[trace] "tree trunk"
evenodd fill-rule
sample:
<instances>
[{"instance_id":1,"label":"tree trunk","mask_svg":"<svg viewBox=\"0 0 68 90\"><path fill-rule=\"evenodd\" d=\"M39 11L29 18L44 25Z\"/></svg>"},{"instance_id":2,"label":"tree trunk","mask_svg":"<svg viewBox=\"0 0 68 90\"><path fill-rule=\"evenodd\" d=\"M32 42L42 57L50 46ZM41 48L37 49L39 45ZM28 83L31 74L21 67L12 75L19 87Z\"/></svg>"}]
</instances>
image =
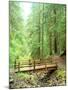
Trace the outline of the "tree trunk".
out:
<instances>
[{"instance_id":1,"label":"tree trunk","mask_svg":"<svg viewBox=\"0 0 68 90\"><path fill-rule=\"evenodd\" d=\"M54 34L54 51L56 55L57 52L57 31L55 29ZM56 8L54 8L54 24L56 24ZM56 28L56 27L55 26L55 28Z\"/></svg>"},{"instance_id":2,"label":"tree trunk","mask_svg":"<svg viewBox=\"0 0 68 90\"><path fill-rule=\"evenodd\" d=\"M39 60L41 61L41 55L40 52L42 52L40 51L40 13L39 13L39 28L38 28L39 30L38 30L39 31ZM39 10L40 10L40 5L39 5ZM39 3L40 4L40 3Z\"/></svg>"},{"instance_id":3,"label":"tree trunk","mask_svg":"<svg viewBox=\"0 0 68 90\"><path fill-rule=\"evenodd\" d=\"M50 55L52 55L52 36L50 31L50 36L49 37L50 41L49 45L50 43Z\"/></svg>"}]
</instances>

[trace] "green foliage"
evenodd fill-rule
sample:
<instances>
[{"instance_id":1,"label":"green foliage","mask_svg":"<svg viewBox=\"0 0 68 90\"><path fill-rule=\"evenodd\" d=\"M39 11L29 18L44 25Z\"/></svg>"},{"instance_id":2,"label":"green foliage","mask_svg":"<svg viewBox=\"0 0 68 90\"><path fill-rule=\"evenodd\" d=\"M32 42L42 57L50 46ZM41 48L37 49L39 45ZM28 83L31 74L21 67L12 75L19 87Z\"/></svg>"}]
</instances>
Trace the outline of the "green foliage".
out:
<instances>
[{"instance_id":1,"label":"green foliage","mask_svg":"<svg viewBox=\"0 0 68 90\"><path fill-rule=\"evenodd\" d=\"M42 59L42 60L51 55L58 54L59 54L64 51L66 47L65 43L66 31L66 10L65 12L66 7L65 5L57 4L53 4L37 3L32 3L32 6L30 16L29 14L28 18L26 22L24 20L24 16L23 16L22 15L23 10L21 8L20 4L25 2L16 2L10 1L9 5L10 5L9 19L10 25L10 64L13 64L15 60L15 58L16 60L18 56L19 58L19 60L37 59ZM24 15L24 12L23 14Z\"/></svg>"},{"instance_id":2,"label":"green foliage","mask_svg":"<svg viewBox=\"0 0 68 90\"><path fill-rule=\"evenodd\" d=\"M17 76L23 78L24 79L28 79L29 78L29 74L25 73L17 73Z\"/></svg>"},{"instance_id":3,"label":"green foliage","mask_svg":"<svg viewBox=\"0 0 68 90\"><path fill-rule=\"evenodd\" d=\"M63 70L58 70L57 73L58 71L57 76L57 78L61 79L65 78L65 71Z\"/></svg>"}]
</instances>

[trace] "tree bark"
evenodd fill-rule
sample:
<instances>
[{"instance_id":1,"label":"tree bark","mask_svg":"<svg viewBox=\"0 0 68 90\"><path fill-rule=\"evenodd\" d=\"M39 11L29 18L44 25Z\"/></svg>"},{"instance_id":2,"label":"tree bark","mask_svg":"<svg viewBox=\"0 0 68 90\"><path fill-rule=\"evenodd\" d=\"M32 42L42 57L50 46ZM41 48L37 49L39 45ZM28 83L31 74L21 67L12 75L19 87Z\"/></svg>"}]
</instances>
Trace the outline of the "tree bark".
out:
<instances>
[{"instance_id":1,"label":"tree bark","mask_svg":"<svg viewBox=\"0 0 68 90\"><path fill-rule=\"evenodd\" d=\"M54 34L54 51L56 55L57 52L57 31L55 29ZM56 24L56 8L54 8L54 24ZM55 28L56 28L56 27L55 26Z\"/></svg>"}]
</instances>

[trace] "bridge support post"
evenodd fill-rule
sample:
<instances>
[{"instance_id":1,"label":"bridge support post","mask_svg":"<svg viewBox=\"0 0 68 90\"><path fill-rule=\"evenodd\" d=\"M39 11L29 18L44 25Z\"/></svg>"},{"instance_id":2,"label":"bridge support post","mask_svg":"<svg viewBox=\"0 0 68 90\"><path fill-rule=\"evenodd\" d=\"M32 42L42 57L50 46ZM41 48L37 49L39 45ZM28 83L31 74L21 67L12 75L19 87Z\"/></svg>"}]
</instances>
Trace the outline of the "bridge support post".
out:
<instances>
[{"instance_id":1,"label":"bridge support post","mask_svg":"<svg viewBox=\"0 0 68 90\"><path fill-rule=\"evenodd\" d=\"M34 73L35 71L35 59L34 61Z\"/></svg>"},{"instance_id":2,"label":"bridge support post","mask_svg":"<svg viewBox=\"0 0 68 90\"><path fill-rule=\"evenodd\" d=\"M31 67L31 60L29 60L29 67Z\"/></svg>"},{"instance_id":3,"label":"bridge support post","mask_svg":"<svg viewBox=\"0 0 68 90\"><path fill-rule=\"evenodd\" d=\"M47 74L47 64L45 62L45 70Z\"/></svg>"},{"instance_id":4,"label":"bridge support post","mask_svg":"<svg viewBox=\"0 0 68 90\"><path fill-rule=\"evenodd\" d=\"M18 72L20 72L20 61L18 64Z\"/></svg>"},{"instance_id":5,"label":"bridge support post","mask_svg":"<svg viewBox=\"0 0 68 90\"><path fill-rule=\"evenodd\" d=\"M56 63L56 70L58 68L57 61Z\"/></svg>"},{"instance_id":6,"label":"bridge support post","mask_svg":"<svg viewBox=\"0 0 68 90\"><path fill-rule=\"evenodd\" d=\"M16 61L15 59L14 65L14 69L16 69Z\"/></svg>"}]
</instances>

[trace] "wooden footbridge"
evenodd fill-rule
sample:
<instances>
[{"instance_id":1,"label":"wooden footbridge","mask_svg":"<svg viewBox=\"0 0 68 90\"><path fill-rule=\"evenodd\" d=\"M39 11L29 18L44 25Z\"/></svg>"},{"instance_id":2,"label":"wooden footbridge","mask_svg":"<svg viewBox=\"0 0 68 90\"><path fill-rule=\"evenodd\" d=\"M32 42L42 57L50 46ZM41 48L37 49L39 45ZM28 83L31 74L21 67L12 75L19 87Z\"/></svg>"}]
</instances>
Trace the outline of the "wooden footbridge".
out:
<instances>
[{"instance_id":1,"label":"wooden footbridge","mask_svg":"<svg viewBox=\"0 0 68 90\"><path fill-rule=\"evenodd\" d=\"M48 63L44 61L42 62L39 60L27 60L29 61L16 62L15 60L14 68L16 73L19 72L26 72L35 71L33 72L41 70L45 70L45 72L52 71L57 69L57 64L52 62L53 63Z\"/></svg>"},{"instance_id":2,"label":"wooden footbridge","mask_svg":"<svg viewBox=\"0 0 68 90\"><path fill-rule=\"evenodd\" d=\"M29 61L16 62L15 60L14 67L14 71L15 73L22 72L32 72L30 71L34 72L43 71L48 75L50 75L53 71L57 69L57 63L52 63L54 62L48 63L44 61L42 62L39 60L27 60ZM15 81L12 79L11 78L9 82L12 83Z\"/></svg>"}]
</instances>

